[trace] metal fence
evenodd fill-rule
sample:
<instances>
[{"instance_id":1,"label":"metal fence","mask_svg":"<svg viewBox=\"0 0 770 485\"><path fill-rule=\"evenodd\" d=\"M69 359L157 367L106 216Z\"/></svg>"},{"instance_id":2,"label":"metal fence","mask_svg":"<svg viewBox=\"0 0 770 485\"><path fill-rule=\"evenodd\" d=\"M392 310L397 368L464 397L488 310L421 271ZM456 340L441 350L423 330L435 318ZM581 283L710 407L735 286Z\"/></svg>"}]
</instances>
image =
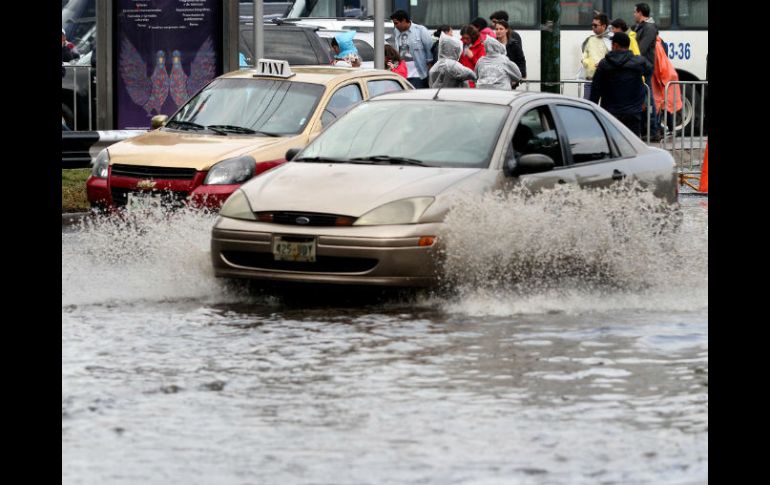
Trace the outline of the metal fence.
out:
<instances>
[{"instance_id":1,"label":"metal fence","mask_svg":"<svg viewBox=\"0 0 770 485\"><path fill-rule=\"evenodd\" d=\"M664 100L671 96L675 105L682 101L682 110L672 112L665 110L662 115L661 122L665 127L674 127L669 129L669 135L661 142L661 147L671 152L677 161L680 174L694 174L699 173L707 140L706 133L707 125L705 105L708 83L707 81L671 81L666 84L664 90Z\"/></svg>"},{"instance_id":2,"label":"metal fence","mask_svg":"<svg viewBox=\"0 0 770 485\"><path fill-rule=\"evenodd\" d=\"M95 129L94 116L95 94L92 84L94 69L87 65L65 65L65 74L62 80L62 122L72 131L90 131Z\"/></svg>"}]
</instances>

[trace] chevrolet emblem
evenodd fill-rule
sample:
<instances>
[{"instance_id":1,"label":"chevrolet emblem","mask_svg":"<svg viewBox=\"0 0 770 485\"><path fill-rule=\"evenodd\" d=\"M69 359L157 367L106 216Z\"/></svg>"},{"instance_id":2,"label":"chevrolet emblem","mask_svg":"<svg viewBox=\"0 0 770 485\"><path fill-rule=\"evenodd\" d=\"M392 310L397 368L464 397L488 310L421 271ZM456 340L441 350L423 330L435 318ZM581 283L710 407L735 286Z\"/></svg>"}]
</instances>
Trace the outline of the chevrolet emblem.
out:
<instances>
[{"instance_id":1,"label":"chevrolet emblem","mask_svg":"<svg viewBox=\"0 0 770 485\"><path fill-rule=\"evenodd\" d=\"M137 188L144 189L151 189L155 188L157 182L151 179L145 179L138 182L137 183Z\"/></svg>"}]
</instances>

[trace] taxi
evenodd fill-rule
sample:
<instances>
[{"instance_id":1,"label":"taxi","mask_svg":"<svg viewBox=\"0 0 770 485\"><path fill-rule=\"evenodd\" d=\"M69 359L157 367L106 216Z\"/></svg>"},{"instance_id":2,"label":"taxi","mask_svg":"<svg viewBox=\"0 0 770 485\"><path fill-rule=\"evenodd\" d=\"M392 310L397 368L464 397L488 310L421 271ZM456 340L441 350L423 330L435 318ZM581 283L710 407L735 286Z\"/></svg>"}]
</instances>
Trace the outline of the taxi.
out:
<instances>
[{"instance_id":1,"label":"taxi","mask_svg":"<svg viewBox=\"0 0 770 485\"><path fill-rule=\"evenodd\" d=\"M302 148L326 127L358 103L384 93L413 89L402 76L385 70L345 68L328 66L290 66L287 61L260 59L255 69L244 69L223 75L213 80L169 118L160 115L153 118L153 124L162 126L147 133L112 145L100 152L93 164L92 174L87 181L87 196L92 207L138 209L160 205L205 207L216 209L244 182L286 161L285 154L290 148Z\"/></svg>"}]
</instances>

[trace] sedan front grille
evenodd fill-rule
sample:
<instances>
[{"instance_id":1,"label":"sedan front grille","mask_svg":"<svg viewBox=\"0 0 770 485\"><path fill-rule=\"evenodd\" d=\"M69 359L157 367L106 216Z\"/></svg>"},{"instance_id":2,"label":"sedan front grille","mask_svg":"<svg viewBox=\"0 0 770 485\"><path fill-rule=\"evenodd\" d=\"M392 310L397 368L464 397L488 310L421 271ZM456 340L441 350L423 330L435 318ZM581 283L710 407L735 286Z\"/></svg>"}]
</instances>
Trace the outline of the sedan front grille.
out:
<instances>
[{"instance_id":1,"label":"sedan front grille","mask_svg":"<svg viewBox=\"0 0 770 485\"><path fill-rule=\"evenodd\" d=\"M120 164L114 164L112 167L112 176L138 178L147 179L145 178L162 179L193 180L197 170L193 168L155 167L149 166L139 166Z\"/></svg>"},{"instance_id":2,"label":"sedan front grille","mask_svg":"<svg viewBox=\"0 0 770 485\"><path fill-rule=\"evenodd\" d=\"M281 211L273 212L257 212L256 215L258 220L265 222L271 222L277 224L293 225L312 226L350 226L355 220L353 217L330 214L302 212Z\"/></svg>"},{"instance_id":3,"label":"sedan front grille","mask_svg":"<svg viewBox=\"0 0 770 485\"><path fill-rule=\"evenodd\" d=\"M311 273L359 273L371 270L378 264L378 260L369 258L334 257L330 256L317 256L316 262L276 261L271 253L261 253L238 251L223 251L222 254L226 260L235 265L258 269L291 271Z\"/></svg>"},{"instance_id":4,"label":"sedan front grille","mask_svg":"<svg viewBox=\"0 0 770 485\"><path fill-rule=\"evenodd\" d=\"M111 192L113 204L115 206L127 206L128 193L143 194L148 194L159 195L161 198L164 206L173 207L179 207L183 206L189 194L188 192L180 191L143 191L121 188L112 187Z\"/></svg>"}]
</instances>

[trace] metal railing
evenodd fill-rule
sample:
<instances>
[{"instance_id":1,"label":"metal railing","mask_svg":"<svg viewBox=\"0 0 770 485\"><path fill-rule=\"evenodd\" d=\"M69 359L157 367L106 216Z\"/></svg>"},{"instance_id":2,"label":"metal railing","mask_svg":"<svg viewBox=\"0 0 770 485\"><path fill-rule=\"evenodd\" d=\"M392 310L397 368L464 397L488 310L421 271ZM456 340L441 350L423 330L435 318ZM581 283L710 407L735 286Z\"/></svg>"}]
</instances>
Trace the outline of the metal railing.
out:
<instances>
[{"instance_id":1,"label":"metal railing","mask_svg":"<svg viewBox=\"0 0 770 485\"><path fill-rule=\"evenodd\" d=\"M67 106L72 112L71 126L67 122L67 127L74 131L86 130L90 131L94 129L93 122L93 115L94 93L92 87L92 75L93 67L86 65L70 65L64 64L65 71L65 75L62 79L62 90L71 89L71 103ZM80 106L87 106L87 120L80 120L82 115ZM64 106L67 104L65 98L62 98L62 117L64 122Z\"/></svg>"},{"instance_id":2,"label":"metal railing","mask_svg":"<svg viewBox=\"0 0 770 485\"><path fill-rule=\"evenodd\" d=\"M704 129L706 124L705 113L705 90L708 86L708 81L670 81L664 87L664 99L668 100L671 94L675 107L681 100L683 109L671 113L664 109L662 116L662 124L666 127L671 127L669 135L661 142L661 147L671 152L676 158L682 184L690 175L699 174L707 139L704 135Z\"/></svg>"}]
</instances>

